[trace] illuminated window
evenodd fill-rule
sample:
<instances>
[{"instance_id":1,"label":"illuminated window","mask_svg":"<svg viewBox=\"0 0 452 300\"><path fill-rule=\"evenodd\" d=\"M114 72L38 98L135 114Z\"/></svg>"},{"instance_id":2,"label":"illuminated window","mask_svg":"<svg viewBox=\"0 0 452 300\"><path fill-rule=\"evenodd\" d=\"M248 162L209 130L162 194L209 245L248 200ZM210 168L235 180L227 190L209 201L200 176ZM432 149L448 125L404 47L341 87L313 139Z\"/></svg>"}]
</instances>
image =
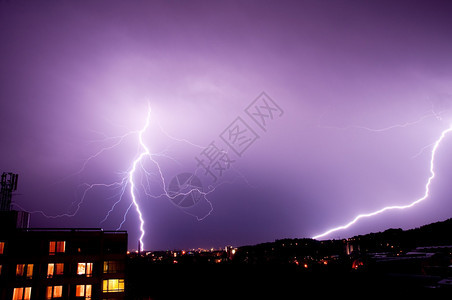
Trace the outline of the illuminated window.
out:
<instances>
[{"instance_id":1,"label":"illuminated window","mask_svg":"<svg viewBox=\"0 0 452 300\"><path fill-rule=\"evenodd\" d=\"M92 275L93 267L93 263L78 263L77 266L77 275L84 275L88 277L91 277Z\"/></svg>"},{"instance_id":2,"label":"illuminated window","mask_svg":"<svg viewBox=\"0 0 452 300\"><path fill-rule=\"evenodd\" d=\"M3 254L4 252L5 242L0 242L0 254Z\"/></svg>"},{"instance_id":3,"label":"illuminated window","mask_svg":"<svg viewBox=\"0 0 452 300\"><path fill-rule=\"evenodd\" d=\"M49 255L55 255L55 253L64 253L65 251L65 241L50 241L49 244Z\"/></svg>"},{"instance_id":4,"label":"illuminated window","mask_svg":"<svg viewBox=\"0 0 452 300\"><path fill-rule=\"evenodd\" d=\"M64 271L64 263L56 263L55 266L55 270L54 275L63 275Z\"/></svg>"},{"instance_id":5,"label":"illuminated window","mask_svg":"<svg viewBox=\"0 0 452 300\"><path fill-rule=\"evenodd\" d=\"M49 263L48 265L47 274L47 278L51 278L55 276L62 275L64 274L64 263Z\"/></svg>"},{"instance_id":6,"label":"illuminated window","mask_svg":"<svg viewBox=\"0 0 452 300\"><path fill-rule=\"evenodd\" d=\"M65 241L58 241L57 244L57 250L56 252L60 253L64 253L65 251Z\"/></svg>"},{"instance_id":7,"label":"illuminated window","mask_svg":"<svg viewBox=\"0 0 452 300\"><path fill-rule=\"evenodd\" d=\"M52 278L54 275L54 263L49 263L48 265L47 274L47 278Z\"/></svg>"},{"instance_id":8,"label":"illuminated window","mask_svg":"<svg viewBox=\"0 0 452 300\"><path fill-rule=\"evenodd\" d=\"M62 296L63 286L61 285L57 286L47 286L46 295L46 299L50 299L61 298Z\"/></svg>"},{"instance_id":9,"label":"illuminated window","mask_svg":"<svg viewBox=\"0 0 452 300\"><path fill-rule=\"evenodd\" d=\"M2 265L0 265L0 276L2 272Z\"/></svg>"},{"instance_id":10,"label":"illuminated window","mask_svg":"<svg viewBox=\"0 0 452 300\"><path fill-rule=\"evenodd\" d=\"M77 285L76 288L76 297L84 297L84 299L91 299L91 295L92 287L91 285Z\"/></svg>"},{"instance_id":11,"label":"illuminated window","mask_svg":"<svg viewBox=\"0 0 452 300\"><path fill-rule=\"evenodd\" d=\"M49 244L49 253L50 255L54 255L55 254L56 242L54 241L50 241Z\"/></svg>"},{"instance_id":12,"label":"illuminated window","mask_svg":"<svg viewBox=\"0 0 452 300\"><path fill-rule=\"evenodd\" d=\"M103 280L103 291L104 293L109 292L123 292L124 290L124 279L110 279L106 280Z\"/></svg>"},{"instance_id":13,"label":"illuminated window","mask_svg":"<svg viewBox=\"0 0 452 300\"><path fill-rule=\"evenodd\" d=\"M16 276L19 277L26 277L27 279L31 279L33 274L33 264L17 264L16 269Z\"/></svg>"},{"instance_id":14,"label":"illuminated window","mask_svg":"<svg viewBox=\"0 0 452 300\"><path fill-rule=\"evenodd\" d=\"M31 279L33 274L33 264L28 264L27 267L27 273L26 275L27 279Z\"/></svg>"},{"instance_id":15,"label":"illuminated window","mask_svg":"<svg viewBox=\"0 0 452 300\"><path fill-rule=\"evenodd\" d=\"M21 277L24 276L25 264L17 264L16 269L16 275L17 277Z\"/></svg>"},{"instance_id":16,"label":"illuminated window","mask_svg":"<svg viewBox=\"0 0 452 300\"><path fill-rule=\"evenodd\" d=\"M123 272L124 270L124 263L121 261L104 261L103 272L106 273L114 273Z\"/></svg>"},{"instance_id":17,"label":"illuminated window","mask_svg":"<svg viewBox=\"0 0 452 300\"><path fill-rule=\"evenodd\" d=\"M31 292L31 287L22 287L18 288L14 288L12 300L30 300Z\"/></svg>"}]
</instances>

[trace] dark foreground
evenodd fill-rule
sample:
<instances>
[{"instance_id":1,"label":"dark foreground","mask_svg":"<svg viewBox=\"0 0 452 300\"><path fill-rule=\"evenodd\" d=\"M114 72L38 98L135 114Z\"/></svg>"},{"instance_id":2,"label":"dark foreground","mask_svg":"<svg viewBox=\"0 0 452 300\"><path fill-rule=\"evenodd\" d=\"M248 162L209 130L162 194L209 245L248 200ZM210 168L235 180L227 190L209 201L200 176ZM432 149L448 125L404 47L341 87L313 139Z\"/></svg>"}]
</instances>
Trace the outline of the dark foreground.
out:
<instances>
[{"instance_id":1,"label":"dark foreground","mask_svg":"<svg viewBox=\"0 0 452 300\"><path fill-rule=\"evenodd\" d=\"M425 295L430 297L435 296L452 295L452 290L434 285L439 279L434 276L393 274L363 271L314 272L305 270L295 266L283 265L235 265L231 264L219 265L151 265L144 271L143 265L130 265L129 294L129 299L273 299L293 299L312 298L311 295L326 296L337 296L341 295L358 296L381 296L387 298L412 295L418 296Z\"/></svg>"},{"instance_id":2,"label":"dark foreground","mask_svg":"<svg viewBox=\"0 0 452 300\"><path fill-rule=\"evenodd\" d=\"M452 293L452 218L410 230L394 229L341 240L286 239L250 246L235 248L228 247L223 251L200 251L196 252L174 251L163 251L129 256L127 288L128 299L299 299L330 296L339 298L346 297L417 299L425 295L429 299L451 299Z\"/></svg>"}]
</instances>

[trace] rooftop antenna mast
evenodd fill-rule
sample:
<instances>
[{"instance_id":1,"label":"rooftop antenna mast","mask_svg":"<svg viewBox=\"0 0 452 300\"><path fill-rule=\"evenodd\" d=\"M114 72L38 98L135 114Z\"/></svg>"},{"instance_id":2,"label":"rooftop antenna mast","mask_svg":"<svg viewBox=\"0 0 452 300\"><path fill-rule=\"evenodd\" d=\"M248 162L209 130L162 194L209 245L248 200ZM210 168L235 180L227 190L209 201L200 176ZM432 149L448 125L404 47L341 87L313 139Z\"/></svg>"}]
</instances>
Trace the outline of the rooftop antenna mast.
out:
<instances>
[{"instance_id":1,"label":"rooftop antenna mast","mask_svg":"<svg viewBox=\"0 0 452 300\"><path fill-rule=\"evenodd\" d=\"M11 207L12 193L17 190L18 176L18 174L16 174L9 172L10 173L3 172L1 176L1 180L0 183L1 187L0 194L0 211L10 211Z\"/></svg>"}]
</instances>

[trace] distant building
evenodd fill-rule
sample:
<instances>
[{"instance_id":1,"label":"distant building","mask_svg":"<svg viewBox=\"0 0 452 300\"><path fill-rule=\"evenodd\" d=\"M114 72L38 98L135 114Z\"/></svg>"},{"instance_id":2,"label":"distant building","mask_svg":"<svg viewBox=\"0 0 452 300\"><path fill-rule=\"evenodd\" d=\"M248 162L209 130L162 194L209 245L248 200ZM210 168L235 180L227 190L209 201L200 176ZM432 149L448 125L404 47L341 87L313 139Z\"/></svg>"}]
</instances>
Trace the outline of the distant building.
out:
<instances>
[{"instance_id":1,"label":"distant building","mask_svg":"<svg viewBox=\"0 0 452 300\"><path fill-rule=\"evenodd\" d=\"M351 239L347 240L346 244L345 248L346 247L345 251L347 255L350 255L358 253L361 251L359 242Z\"/></svg>"},{"instance_id":2,"label":"distant building","mask_svg":"<svg viewBox=\"0 0 452 300\"><path fill-rule=\"evenodd\" d=\"M125 267L127 255L127 231L104 231L100 229L41 229L19 228L11 229L14 225L1 222L4 227L0 228L0 299L14 300L55 299L125 299ZM2 217L7 216L11 222L18 224L24 224L21 212L9 211L11 212L2 212Z\"/></svg>"},{"instance_id":3,"label":"distant building","mask_svg":"<svg viewBox=\"0 0 452 300\"><path fill-rule=\"evenodd\" d=\"M226 246L225 249L226 255L228 260L231 261L234 257L235 254L237 250L238 249L231 246Z\"/></svg>"}]
</instances>

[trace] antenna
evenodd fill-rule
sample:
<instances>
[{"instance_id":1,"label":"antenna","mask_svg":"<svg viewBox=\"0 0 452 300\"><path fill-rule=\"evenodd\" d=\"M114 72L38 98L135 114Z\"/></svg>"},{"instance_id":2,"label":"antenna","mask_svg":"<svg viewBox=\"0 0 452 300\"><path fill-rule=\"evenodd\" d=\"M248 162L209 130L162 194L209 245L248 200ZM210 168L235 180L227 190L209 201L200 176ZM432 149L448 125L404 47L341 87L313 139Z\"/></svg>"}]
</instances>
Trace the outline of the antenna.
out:
<instances>
[{"instance_id":1,"label":"antenna","mask_svg":"<svg viewBox=\"0 0 452 300\"><path fill-rule=\"evenodd\" d=\"M9 211L11 210L11 206L12 192L17 190L18 178L18 174L14 174L11 172L7 173L3 172L1 176L1 180L0 183L1 187L0 194L0 211Z\"/></svg>"}]
</instances>

